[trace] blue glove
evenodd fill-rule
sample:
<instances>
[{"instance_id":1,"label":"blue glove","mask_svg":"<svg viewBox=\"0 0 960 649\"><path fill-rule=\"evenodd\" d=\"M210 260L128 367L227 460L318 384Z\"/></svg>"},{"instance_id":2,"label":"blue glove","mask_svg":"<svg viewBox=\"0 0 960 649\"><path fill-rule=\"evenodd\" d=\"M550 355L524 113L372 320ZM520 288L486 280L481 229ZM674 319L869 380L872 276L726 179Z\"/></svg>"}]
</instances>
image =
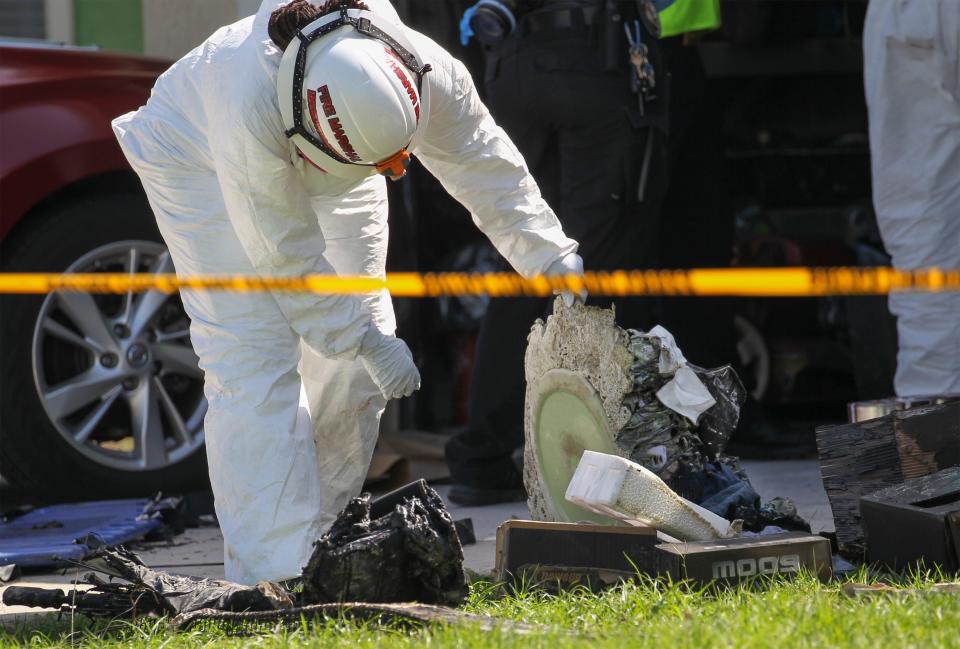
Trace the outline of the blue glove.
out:
<instances>
[{"instance_id":1,"label":"blue glove","mask_svg":"<svg viewBox=\"0 0 960 649\"><path fill-rule=\"evenodd\" d=\"M470 23L477 10L479 3L477 5L473 5L465 11L460 23L460 42L465 48L469 43L470 39L474 36L474 32Z\"/></svg>"}]
</instances>

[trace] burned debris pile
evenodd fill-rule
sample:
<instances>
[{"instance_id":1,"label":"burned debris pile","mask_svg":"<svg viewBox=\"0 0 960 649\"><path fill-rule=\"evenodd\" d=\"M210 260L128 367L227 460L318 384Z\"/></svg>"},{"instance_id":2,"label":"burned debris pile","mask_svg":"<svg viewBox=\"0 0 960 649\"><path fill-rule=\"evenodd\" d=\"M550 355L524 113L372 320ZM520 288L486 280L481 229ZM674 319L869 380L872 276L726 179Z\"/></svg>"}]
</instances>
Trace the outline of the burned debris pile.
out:
<instances>
[{"instance_id":1,"label":"burned debris pile","mask_svg":"<svg viewBox=\"0 0 960 649\"><path fill-rule=\"evenodd\" d=\"M457 606L467 597L467 584L463 566L463 553L453 521L438 494L421 480L401 491L406 496L387 495L381 502L372 504L368 494L351 501L317 545L303 573L303 600L311 604L350 601L377 602L417 602Z\"/></svg>"},{"instance_id":2,"label":"burned debris pile","mask_svg":"<svg viewBox=\"0 0 960 649\"><path fill-rule=\"evenodd\" d=\"M671 333L659 325L647 332L618 327L614 310L580 306L567 307L558 299L552 315L532 327L526 355L525 483L534 520L572 522L583 519L584 509L571 507L562 497L585 450L620 456L653 473L678 495L725 519L744 521L747 531L811 531L788 499L778 498L764 505L736 458L724 452L738 424L747 393L733 366L704 369L688 362ZM576 419L578 426L566 425Z\"/></svg>"},{"instance_id":3,"label":"burned debris pile","mask_svg":"<svg viewBox=\"0 0 960 649\"><path fill-rule=\"evenodd\" d=\"M453 521L438 494L422 480L373 502L367 493L351 501L328 532L316 544L315 551L303 573L301 590L297 585L263 582L251 587L222 580L176 575L149 568L132 552L121 548L98 548L88 559L67 562L88 571L83 586L70 591L12 586L3 591L5 605L56 609L95 617L130 618L145 616L174 616L192 623L205 618L244 620L236 615L258 613L282 619L300 619L293 613L316 609L317 614L329 614L344 607L357 608L349 602L380 603L417 602L421 604L450 606L461 603L467 596L462 550Z\"/></svg>"}]
</instances>

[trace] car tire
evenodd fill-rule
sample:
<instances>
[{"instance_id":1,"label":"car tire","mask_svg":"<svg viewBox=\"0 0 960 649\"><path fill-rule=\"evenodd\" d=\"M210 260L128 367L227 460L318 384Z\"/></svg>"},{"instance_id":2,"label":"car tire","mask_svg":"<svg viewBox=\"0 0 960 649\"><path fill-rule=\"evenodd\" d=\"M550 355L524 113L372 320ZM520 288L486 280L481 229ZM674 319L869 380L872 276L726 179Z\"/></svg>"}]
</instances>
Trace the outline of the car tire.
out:
<instances>
[{"instance_id":1,"label":"car tire","mask_svg":"<svg viewBox=\"0 0 960 649\"><path fill-rule=\"evenodd\" d=\"M39 335L38 318L45 307L45 295L1 295L0 304L0 370L3 384L0 390L0 476L16 490L30 495L35 501L59 501L83 499L152 496L158 492L179 493L200 489L209 484L202 442L187 455L158 469L125 470L96 461L69 442L48 415L36 377L35 334ZM100 192L51 204L21 222L3 246L0 268L6 272L62 272L93 250L119 242L142 242L158 250L161 239L145 197L134 190L111 194ZM188 337L179 344L189 349ZM202 416L200 412L200 433L202 437Z\"/></svg>"}]
</instances>

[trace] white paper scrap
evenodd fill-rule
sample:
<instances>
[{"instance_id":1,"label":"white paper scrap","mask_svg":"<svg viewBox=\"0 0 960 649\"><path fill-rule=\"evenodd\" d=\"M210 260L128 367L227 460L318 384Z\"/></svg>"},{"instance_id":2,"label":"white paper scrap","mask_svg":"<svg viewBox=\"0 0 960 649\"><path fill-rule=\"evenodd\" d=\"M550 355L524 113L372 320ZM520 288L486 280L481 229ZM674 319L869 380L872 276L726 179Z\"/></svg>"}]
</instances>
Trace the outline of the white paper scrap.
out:
<instances>
[{"instance_id":1,"label":"white paper scrap","mask_svg":"<svg viewBox=\"0 0 960 649\"><path fill-rule=\"evenodd\" d=\"M707 410L716 404L716 401L693 370L686 367L680 367L676 372L673 379L664 385L657 393L658 400L673 411L689 419L692 423L697 424L700 416Z\"/></svg>"},{"instance_id":2,"label":"white paper scrap","mask_svg":"<svg viewBox=\"0 0 960 649\"><path fill-rule=\"evenodd\" d=\"M678 346L672 334L661 325L657 325L648 332L648 335L655 336L661 340L661 351L658 369L661 374L673 374L677 369L686 365L687 361Z\"/></svg>"}]
</instances>

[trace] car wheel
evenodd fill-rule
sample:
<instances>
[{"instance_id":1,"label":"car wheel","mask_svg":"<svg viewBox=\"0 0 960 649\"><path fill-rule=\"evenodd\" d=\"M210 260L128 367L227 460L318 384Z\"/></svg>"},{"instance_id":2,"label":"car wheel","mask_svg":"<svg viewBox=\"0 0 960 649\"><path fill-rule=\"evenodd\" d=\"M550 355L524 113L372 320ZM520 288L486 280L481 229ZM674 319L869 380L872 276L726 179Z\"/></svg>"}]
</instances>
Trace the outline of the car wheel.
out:
<instances>
[{"instance_id":1,"label":"car wheel","mask_svg":"<svg viewBox=\"0 0 960 649\"><path fill-rule=\"evenodd\" d=\"M0 391L0 475L16 487L47 499L136 496L195 489L207 483L202 430L206 404L203 395L203 378L189 340L189 321L178 296L153 292L119 295L96 295L60 291L44 296L3 296L0 355L5 386ZM77 272L168 273L174 270L143 197L136 194L95 196L52 207L35 216L4 245L3 270L24 272Z\"/></svg>"}]
</instances>

